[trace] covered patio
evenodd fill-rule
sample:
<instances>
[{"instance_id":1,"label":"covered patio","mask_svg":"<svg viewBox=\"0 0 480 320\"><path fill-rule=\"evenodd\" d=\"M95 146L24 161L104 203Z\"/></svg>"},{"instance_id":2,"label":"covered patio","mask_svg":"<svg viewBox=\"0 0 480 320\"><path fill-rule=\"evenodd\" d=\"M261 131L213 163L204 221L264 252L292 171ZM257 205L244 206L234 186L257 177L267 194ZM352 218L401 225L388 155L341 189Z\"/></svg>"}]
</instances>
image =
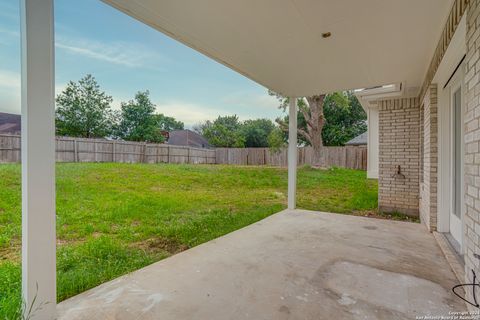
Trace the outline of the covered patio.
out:
<instances>
[{"instance_id":1,"label":"covered patio","mask_svg":"<svg viewBox=\"0 0 480 320\"><path fill-rule=\"evenodd\" d=\"M107 4L199 51L289 99L288 209L251 226L200 246L103 285L57 305L56 298L54 99L54 35L53 0L22 0L22 290L25 304L44 303L31 319L54 319L57 313L61 319L238 319L242 318L263 319L409 319L424 315L448 315L448 311L464 311L467 307L449 291L458 282L431 234L421 225L296 210L297 124L296 98L344 90L380 90L383 98L400 99L385 105L384 113L395 114L397 108L416 108L432 81L441 44L442 51L448 44L468 1L441 0L363 1L348 0L190 1L165 1L104 0ZM410 213L418 214L418 194L410 190L418 187L418 180L420 157L407 155L408 163L401 168L396 158L380 168L384 190L391 190L393 200L416 202ZM412 153L419 154L418 138L395 142L401 155L413 142ZM396 128L398 132L417 132L405 126ZM390 188L388 183L401 185L401 191ZM411 182L411 186L395 178L402 177ZM398 192L411 193L412 201ZM473 197L478 194L478 189L469 189ZM443 35L447 29L451 32L444 40ZM395 155L395 150L383 156ZM401 113L398 118L408 119Z\"/></svg>"},{"instance_id":2,"label":"covered patio","mask_svg":"<svg viewBox=\"0 0 480 320\"><path fill-rule=\"evenodd\" d=\"M285 210L254 224L97 287L63 302L58 305L59 320L100 319L340 319L413 319L417 316L438 316L465 310L465 305L450 292L456 280L432 234L426 233L422 225L410 223L300 210Z\"/></svg>"}]
</instances>

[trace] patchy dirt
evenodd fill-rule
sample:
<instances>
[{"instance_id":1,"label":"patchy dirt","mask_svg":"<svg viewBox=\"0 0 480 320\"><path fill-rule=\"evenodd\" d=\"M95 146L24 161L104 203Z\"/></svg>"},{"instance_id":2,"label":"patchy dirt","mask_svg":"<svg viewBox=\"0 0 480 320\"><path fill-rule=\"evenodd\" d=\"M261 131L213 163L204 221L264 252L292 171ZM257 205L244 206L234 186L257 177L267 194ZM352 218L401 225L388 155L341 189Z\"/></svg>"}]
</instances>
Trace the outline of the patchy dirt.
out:
<instances>
[{"instance_id":1,"label":"patchy dirt","mask_svg":"<svg viewBox=\"0 0 480 320\"><path fill-rule=\"evenodd\" d=\"M163 187L156 185L151 187L150 186L150 191L157 192L163 192L165 189Z\"/></svg>"},{"instance_id":2,"label":"patchy dirt","mask_svg":"<svg viewBox=\"0 0 480 320\"><path fill-rule=\"evenodd\" d=\"M190 248L186 245L181 243L174 239L165 238L161 237L159 238L151 238L138 242L131 244L131 247L141 249L149 253L154 253L162 251L165 251L171 254L175 254L184 251Z\"/></svg>"},{"instance_id":3,"label":"patchy dirt","mask_svg":"<svg viewBox=\"0 0 480 320\"><path fill-rule=\"evenodd\" d=\"M131 226L134 227L141 225L141 221L137 220L133 220L131 223Z\"/></svg>"},{"instance_id":4,"label":"patchy dirt","mask_svg":"<svg viewBox=\"0 0 480 320\"><path fill-rule=\"evenodd\" d=\"M372 210L368 211L356 211L351 214L357 216L362 216L372 218L387 220L403 221L410 222L420 222L419 217L408 216L408 215L397 213L387 214L389 213L381 213L377 211L379 210Z\"/></svg>"},{"instance_id":5,"label":"patchy dirt","mask_svg":"<svg viewBox=\"0 0 480 320\"><path fill-rule=\"evenodd\" d=\"M8 247L4 247L0 248L0 263L3 262L7 261L12 262L20 262L21 256L21 244L20 240L14 239L12 239L11 243Z\"/></svg>"},{"instance_id":6,"label":"patchy dirt","mask_svg":"<svg viewBox=\"0 0 480 320\"><path fill-rule=\"evenodd\" d=\"M92 235L93 238L97 239L101 237L102 235L102 233L100 232L93 232Z\"/></svg>"},{"instance_id":7,"label":"patchy dirt","mask_svg":"<svg viewBox=\"0 0 480 320\"><path fill-rule=\"evenodd\" d=\"M78 240L80 239L71 240L73 239L63 239L57 238L56 240L57 248L60 247L68 245L75 245L80 244L85 242L85 240L84 239Z\"/></svg>"}]
</instances>

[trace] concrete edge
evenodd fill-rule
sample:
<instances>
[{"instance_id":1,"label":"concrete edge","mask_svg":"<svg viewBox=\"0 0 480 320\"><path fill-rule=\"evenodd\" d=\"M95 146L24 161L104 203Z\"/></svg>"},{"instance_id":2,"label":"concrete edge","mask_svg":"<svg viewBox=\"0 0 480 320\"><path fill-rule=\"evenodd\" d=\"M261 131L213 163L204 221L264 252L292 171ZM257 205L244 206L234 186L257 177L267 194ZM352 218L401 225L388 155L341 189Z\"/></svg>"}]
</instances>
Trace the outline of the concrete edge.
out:
<instances>
[{"instance_id":1,"label":"concrete edge","mask_svg":"<svg viewBox=\"0 0 480 320\"><path fill-rule=\"evenodd\" d=\"M452 247L448 241L444 234L434 231L433 234L436 241L439 246L451 269L455 275L457 279L459 284L466 282L465 281L465 271L464 267L460 262L457 254ZM462 291L465 295L466 293L462 287ZM465 302L466 307L469 308L468 304Z\"/></svg>"}]
</instances>

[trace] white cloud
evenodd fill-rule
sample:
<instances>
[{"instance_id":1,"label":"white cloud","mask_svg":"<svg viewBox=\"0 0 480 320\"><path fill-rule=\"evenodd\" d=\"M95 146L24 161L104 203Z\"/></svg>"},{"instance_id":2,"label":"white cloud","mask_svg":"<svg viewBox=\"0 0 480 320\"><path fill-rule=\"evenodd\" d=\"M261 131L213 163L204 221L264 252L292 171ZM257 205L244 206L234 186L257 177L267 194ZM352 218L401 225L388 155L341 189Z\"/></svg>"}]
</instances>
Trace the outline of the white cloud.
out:
<instances>
[{"instance_id":1,"label":"white cloud","mask_svg":"<svg viewBox=\"0 0 480 320\"><path fill-rule=\"evenodd\" d=\"M21 105L21 74L14 72L0 69L0 112L20 113ZM66 86L66 83L62 83L60 84L56 84L55 89L55 96L64 90Z\"/></svg>"},{"instance_id":2,"label":"white cloud","mask_svg":"<svg viewBox=\"0 0 480 320\"><path fill-rule=\"evenodd\" d=\"M145 46L137 43L117 42L111 42L109 43L83 39L76 39L69 37L68 38L59 36L55 44L57 48L65 51L71 54L78 55L97 60L132 68L146 68L159 70L159 64L165 61L165 58L156 52Z\"/></svg>"},{"instance_id":3,"label":"white cloud","mask_svg":"<svg viewBox=\"0 0 480 320\"><path fill-rule=\"evenodd\" d=\"M229 114L223 110L202 105L193 103L178 101L167 101L169 102L161 103L157 103L157 112L173 117L180 121L184 122L186 127L191 127L194 125L207 120L211 120L221 115Z\"/></svg>"},{"instance_id":4,"label":"white cloud","mask_svg":"<svg viewBox=\"0 0 480 320\"><path fill-rule=\"evenodd\" d=\"M222 102L239 108L246 108L253 109L258 108L274 110L277 109L280 103L278 101L275 97L268 95L267 91L265 91L265 94L238 93L237 93L222 97L221 100Z\"/></svg>"},{"instance_id":5,"label":"white cloud","mask_svg":"<svg viewBox=\"0 0 480 320\"><path fill-rule=\"evenodd\" d=\"M0 69L0 112L20 113L20 109L21 81L20 73L16 73L11 71L5 70Z\"/></svg>"},{"instance_id":6,"label":"white cloud","mask_svg":"<svg viewBox=\"0 0 480 320\"><path fill-rule=\"evenodd\" d=\"M19 38L20 36L20 32L17 30L13 30L0 27L0 34L2 34L2 36L16 37Z\"/></svg>"},{"instance_id":7,"label":"white cloud","mask_svg":"<svg viewBox=\"0 0 480 320\"><path fill-rule=\"evenodd\" d=\"M13 44L18 43L20 40L20 32L17 30L8 29L0 27L0 44L3 45L9 46Z\"/></svg>"},{"instance_id":8,"label":"white cloud","mask_svg":"<svg viewBox=\"0 0 480 320\"><path fill-rule=\"evenodd\" d=\"M176 100L172 100L161 103L157 103L157 112L173 117L180 121L184 122L186 127L189 128L201 122L208 120L213 120L219 116L223 116L236 114L241 121L249 119L253 119L261 117L252 114L251 109L243 108L235 108L235 111L231 111L231 109L227 109L215 106L214 107L188 102ZM269 102L262 105L258 104L258 106L269 107L274 106ZM265 115L266 118L272 118L271 116Z\"/></svg>"},{"instance_id":9,"label":"white cloud","mask_svg":"<svg viewBox=\"0 0 480 320\"><path fill-rule=\"evenodd\" d=\"M0 88L12 90L20 90L21 84L21 78L20 73L4 70L0 70Z\"/></svg>"}]
</instances>

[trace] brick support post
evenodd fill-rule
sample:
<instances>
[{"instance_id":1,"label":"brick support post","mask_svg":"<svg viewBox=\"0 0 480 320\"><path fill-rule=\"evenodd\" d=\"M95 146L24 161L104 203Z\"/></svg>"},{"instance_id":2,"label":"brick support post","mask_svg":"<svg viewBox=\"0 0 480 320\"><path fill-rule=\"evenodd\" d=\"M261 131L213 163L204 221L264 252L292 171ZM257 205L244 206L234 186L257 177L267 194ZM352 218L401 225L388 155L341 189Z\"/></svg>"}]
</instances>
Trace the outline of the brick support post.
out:
<instances>
[{"instance_id":1,"label":"brick support post","mask_svg":"<svg viewBox=\"0 0 480 320\"><path fill-rule=\"evenodd\" d=\"M379 108L379 130L380 134L379 141L379 210L383 212L398 212L414 216L418 216L419 212L419 175L420 153L420 111L418 99L414 98L405 98L401 99L383 100L378 102Z\"/></svg>"}]
</instances>

